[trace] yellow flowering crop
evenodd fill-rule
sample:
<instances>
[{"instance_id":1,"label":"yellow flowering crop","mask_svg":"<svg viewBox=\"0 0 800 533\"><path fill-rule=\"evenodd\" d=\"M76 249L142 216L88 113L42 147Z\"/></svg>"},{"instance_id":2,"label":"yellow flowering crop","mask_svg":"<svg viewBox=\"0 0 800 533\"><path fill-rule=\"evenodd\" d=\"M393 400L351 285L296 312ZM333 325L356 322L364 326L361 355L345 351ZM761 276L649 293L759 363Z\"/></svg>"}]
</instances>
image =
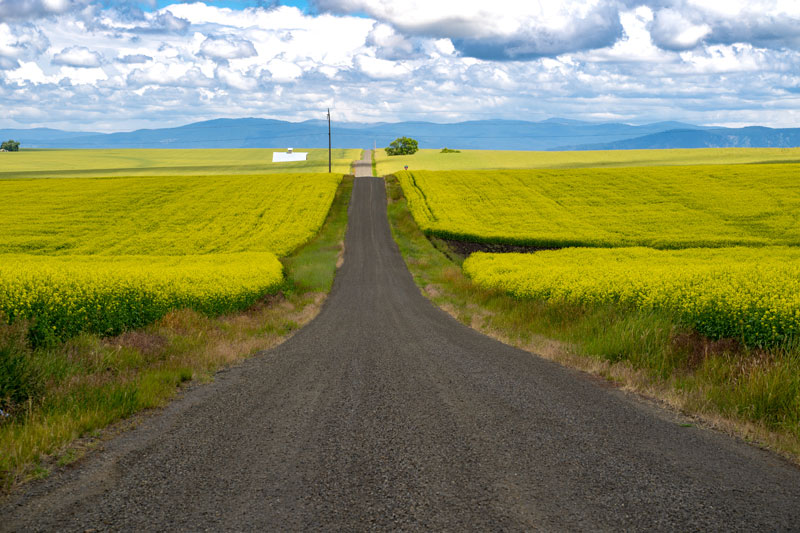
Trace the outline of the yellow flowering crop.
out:
<instances>
[{"instance_id":1,"label":"yellow flowering crop","mask_svg":"<svg viewBox=\"0 0 800 533\"><path fill-rule=\"evenodd\" d=\"M214 315L249 306L259 297L278 288L282 281L282 266L277 257L285 255L311 239L323 224L343 175L323 174L293 174L289 175L113 178L102 179L0 180L4 209L0 221L0 314L10 320L31 319L33 340L63 339L84 330L106 335L151 322L171 309L188 307Z\"/></svg>"},{"instance_id":2,"label":"yellow flowering crop","mask_svg":"<svg viewBox=\"0 0 800 533\"><path fill-rule=\"evenodd\" d=\"M527 254L497 254L475 253L464 262L463 269L478 285L504 290L517 297L583 304L612 302L647 309L663 309L674 313L686 323L711 338L731 337L739 338L749 345L763 346L785 342L796 337L800 331L800 249L792 247L724 248L666 250L633 247L605 249L571 248Z\"/></svg>"},{"instance_id":3,"label":"yellow flowering crop","mask_svg":"<svg viewBox=\"0 0 800 533\"><path fill-rule=\"evenodd\" d=\"M10 254L0 256L0 312L11 320L30 319L34 322L32 332L35 340L42 341L52 338L66 338L82 331L88 331L108 335L149 323L173 309L189 308L210 314L220 314L250 306L260 297L275 290L282 283L282 265L273 253L215 254L188 256L45 256Z\"/></svg>"},{"instance_id":4,"label":"yellow flowering crop","mask_svg":"<svg viewBox=\"0 0 800 533\"><path fill-rule=\"evenodd\" d=\"M800 245L800 164L760 164L756 165L724 165L546 170L446 171L412 171L396 173L417 224L426 234L458 240L525 245L549 248L572 246L610 247L645 246L663 249L733 246Z\"/></svg>"},{"instance_id":5,"label":"yellow flowering crop","mask_svg":"<svg viewBox=\"0 0 800 533\"><path fill-rule=\"evenodd\" d=\"M326 216L343 175L298 173L249 176L186 176L107 178L70 178L39 180L0 180L0 193L4 206L0 222L0 253L25 253L53 255L172 255L266 251L282 256L302 245L315 235Z\"/></svg>"}]
</instances>

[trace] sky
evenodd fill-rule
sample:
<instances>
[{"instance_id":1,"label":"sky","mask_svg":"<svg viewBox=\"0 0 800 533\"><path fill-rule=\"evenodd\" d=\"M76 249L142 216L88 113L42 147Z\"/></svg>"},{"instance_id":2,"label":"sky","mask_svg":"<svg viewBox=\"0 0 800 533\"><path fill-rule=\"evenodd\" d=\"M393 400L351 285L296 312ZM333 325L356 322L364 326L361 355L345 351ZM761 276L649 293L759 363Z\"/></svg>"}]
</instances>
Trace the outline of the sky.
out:
<instances>
[{"instance_id":1,"label":"sky","mask_svg":"<svg viewBox=\"0 0 800 533\"><path fill-rule=\"evenodd\" d=\"M295 121L324 118L328 107L334 120L353 122L435 121L452 122L493 118L538 121L554 117L639 124L671 120L706 125L800 127L800 0L491 0L211 0L183 3L167 0L0 0L0 128L48 127L78 131L119 131L176 126L215 118L259 117Z\"/></svg>"}]
</instances>

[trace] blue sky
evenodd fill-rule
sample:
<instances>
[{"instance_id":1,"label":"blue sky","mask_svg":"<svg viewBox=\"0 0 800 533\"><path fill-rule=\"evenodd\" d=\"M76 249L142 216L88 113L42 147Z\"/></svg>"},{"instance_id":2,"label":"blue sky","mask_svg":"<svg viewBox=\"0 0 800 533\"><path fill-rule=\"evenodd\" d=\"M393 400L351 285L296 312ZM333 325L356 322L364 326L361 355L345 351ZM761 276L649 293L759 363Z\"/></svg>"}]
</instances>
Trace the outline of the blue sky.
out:
<instances>
[{"instance_id":1,"label":"blue sky","mask_svg":"<svg viewBox=\"0 0 800 533\"><path fill-rule=\"evenodd\" d=\"M5 104L0 127L46 127L90 131L113 131L170 126L219 117L265 117L299 121L323 116L328 106L337 120L368 121L428 120L438 122L494 118L541 120L556 116L574 119L636 123L675 120L708 125L794 127L800 125L800 2L793 0L539 0L495 0L490 3L474 0L323 0L178 2L157 0L0 0L0 96Z\"/></svg>"}]
</instances>

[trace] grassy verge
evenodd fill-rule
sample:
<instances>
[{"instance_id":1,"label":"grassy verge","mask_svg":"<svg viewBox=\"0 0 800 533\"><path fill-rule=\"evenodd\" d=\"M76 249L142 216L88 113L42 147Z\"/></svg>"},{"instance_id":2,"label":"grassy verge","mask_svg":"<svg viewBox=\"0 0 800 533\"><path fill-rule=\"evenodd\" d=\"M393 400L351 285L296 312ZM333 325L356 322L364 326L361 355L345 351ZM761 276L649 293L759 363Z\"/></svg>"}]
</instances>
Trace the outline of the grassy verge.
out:
<instances>
[{"instance_id":1,"label":"grassy verge","mask_svg":"<svg viewBox=\"0 0 800 533\"><path fill-rule=\"evenodd\" d=\"M376 150L371 151L372 170L372 174L373 178L378 176L377 169Z\"/></svg>"},{"instance_id":2,"label":"grassy verge","mask_svg":"<svg viewBox=\"0 0 800 533\"><path fill-rule=\"evenodd\" d=\"M286 279L279 294L266 296L245 312L212 318L189 310L174 311L150 326L109 338L83 334L55 347L32 350L26 341L27 324L21 323L0 327L0 393L27 399L9 416L0 418L0 490L7 490L20 482L45 475L53 468L76 460L101 437L103 428L145 409L163 406L178 393L181 384L190 380L207 381L220 369L280 343L315 316L332 284L336 269L341 261L352 178L346 177L339 188L325 223L316 238L290 256L283 259Z\"/></svg>"},{"instance_id":3,"label":"grassy verge","mask_svg":"<svg viewBox=\"0 0 800 533\"><path fill-rule=\"evenodd\" d=\"M519 300L500 291L478 288L461 271L463 258L451 250L445 242L435 238L429 239L420 231L409 211L402 190L394 176L388 176L387 181L389 219L394 237L416 282L428 298L460 321L494 338L563 364L602 376L625 388L648 396L696 417L698 421L773 449L800 463L800 350L783 348L770 351L747 349L732 341L711 341L682 326L672 314L609 305L583 306L547 303L536 300Z\"/></svg>"}]
</instances>

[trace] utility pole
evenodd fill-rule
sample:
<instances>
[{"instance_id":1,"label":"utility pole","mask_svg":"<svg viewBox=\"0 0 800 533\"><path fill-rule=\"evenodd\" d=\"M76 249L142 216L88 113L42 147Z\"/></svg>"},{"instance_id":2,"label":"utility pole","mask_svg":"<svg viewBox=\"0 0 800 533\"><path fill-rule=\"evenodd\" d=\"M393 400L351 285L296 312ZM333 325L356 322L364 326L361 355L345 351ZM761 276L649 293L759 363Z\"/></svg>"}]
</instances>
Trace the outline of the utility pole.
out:
<instances>
[{"instance_id":1,"label":"utility pole","mask_svg":"<svg viewBox=\"0 0 800 533\"><path fill-rule=\"evenodd\" d=\"M327 112L328 126L329 148L329 173L333 172L332 171L331 143L331 137L330 114L330 110L329 107Z\"/></svg>"}]
</instances>

